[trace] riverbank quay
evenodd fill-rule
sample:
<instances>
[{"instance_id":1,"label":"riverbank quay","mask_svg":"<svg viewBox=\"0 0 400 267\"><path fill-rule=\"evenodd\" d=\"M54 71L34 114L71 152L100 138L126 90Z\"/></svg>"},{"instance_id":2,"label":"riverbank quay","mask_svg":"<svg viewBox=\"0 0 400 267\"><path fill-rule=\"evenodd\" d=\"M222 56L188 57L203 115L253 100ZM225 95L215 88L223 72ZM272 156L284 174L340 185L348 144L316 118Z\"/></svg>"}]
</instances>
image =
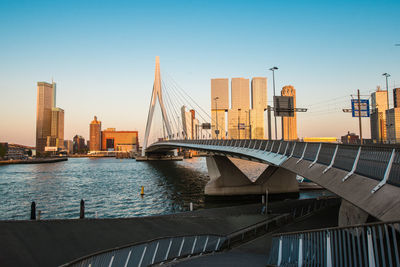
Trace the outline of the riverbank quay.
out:
<instances>
[{"instance_id":1,"label":"riverbank quay","mask_svg":"<svg viewBox=\"0 0 400 267\"><path fill-rule=\"evenodd\" d=\"M13 160L4 160L0 161L0 165L21 164L37 164L50 163L54 163L63 161L67 161L69 159L66 157L59 157L57 158L41 158L31 159Z\"/></svg>"}]
</instances>

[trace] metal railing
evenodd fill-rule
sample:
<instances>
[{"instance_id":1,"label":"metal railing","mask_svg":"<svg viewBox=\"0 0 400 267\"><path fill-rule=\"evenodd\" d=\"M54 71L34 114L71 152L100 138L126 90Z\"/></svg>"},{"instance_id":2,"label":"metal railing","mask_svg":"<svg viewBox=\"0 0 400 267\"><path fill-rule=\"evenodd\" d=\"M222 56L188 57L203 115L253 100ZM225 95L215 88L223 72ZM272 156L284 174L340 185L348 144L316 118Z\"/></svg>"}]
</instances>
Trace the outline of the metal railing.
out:
<instances>
[{"instance_id":1,"label":"metal railing","mask_svg":"<svg viewBox=\"0 0 400 267\"><path fill-rule=\"evenodd\" d=\"M330 228L308 231L290 233L278 234L273 235L272 246L269 253L268 264L280 266L382 266L400 266L399 252L399 222L390 222L386 223L378 223L345 227Z\"/></svg>"},{"instance_id":2,"label":"metal railing","mask_svg":"<svg viewBox=\"0 0 400 267\"><path fill-rule=\"evenodd\" d=\"M195 236L181 236L156 239L142 243L137 243L100 252L84 257L63 265L61 266L79 266L92 267L103 266L107 267L114 266L137 266L137 267L150 265L180 258L190 255L194 255L213 252L219 250L226 237L215 235L197 235Z\"/></svg>"},{"instance_id":3,"label":"metal railing","mask_svg":"<svg viewBox=\"0 0 400 267\"><path fill-rule=\"evenodd\" d=\"M349 172L343 179L343 182L353 174L357 174L372 179L380 181L378 185L370 191L374 193L387 183L396 186L400 186L400 147L391 145L354 145L342 144L320 143L291 142L279 140L269 140L243 139L239 140L233 139L228 140L176 140L162 141L158 143L192 144L197 145L199 149L205 149L209 148L212 150L210 146L242 148L246 151L250 150L254 150L266 153L285 156L289 158L293 157L298 159L297 163L304 160L311 162L310 168L316 163L327 166L324 173L333 167L339 169Z\"/></svg>"},{"instance_id":4,"label":"metal railing","mask_svg":"<svg viewBox=\"0 0 400 267\"><path fill-rule=\"evenodd\" d=\"M303 200L305 201L300 201L300 205L294 208L288 213L283 214L273 218L247 227L227 235L221 247L221 250L230 248L238 244L251 240L266 233L274 230L284 224L295 220L307 216L331 206L339 205L341 199L337 198L324 198L313 201Z\"/></svg>"}]
</instances>

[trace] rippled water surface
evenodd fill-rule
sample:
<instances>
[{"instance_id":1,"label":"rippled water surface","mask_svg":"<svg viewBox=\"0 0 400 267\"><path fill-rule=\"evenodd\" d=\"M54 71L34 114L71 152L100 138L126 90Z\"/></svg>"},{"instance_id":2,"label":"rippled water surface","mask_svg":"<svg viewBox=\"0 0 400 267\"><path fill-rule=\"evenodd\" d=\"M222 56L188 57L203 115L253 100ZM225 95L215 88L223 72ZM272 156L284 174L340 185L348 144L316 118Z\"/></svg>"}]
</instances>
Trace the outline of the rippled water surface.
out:
<instances>
[{"instance_id":1,"label":"rippled water surface","mask_svg":"<svg viewBox=\"0 0 400 267\"><path fill-rule=\"evenodd\" d=\"M208 180L205 158L195 158L177 162L137 162L131 159L102 158L98 159L80 158L70 158L68 161L48 164L10 165L0 166L0 220L17 219L29 219L31 201L35 201L37 205L37 210L41 210L42 218L46 219L79 218L79 211L80 199L85 199L86 217L95 217L96 212L100 218L143 216L147 215L166 214L186 210L190 202L193 202L195 207L204 207L203 189ZM145 196L141 197L139 192L142 185L145 189Z\"/></svg>"}]
</instances>

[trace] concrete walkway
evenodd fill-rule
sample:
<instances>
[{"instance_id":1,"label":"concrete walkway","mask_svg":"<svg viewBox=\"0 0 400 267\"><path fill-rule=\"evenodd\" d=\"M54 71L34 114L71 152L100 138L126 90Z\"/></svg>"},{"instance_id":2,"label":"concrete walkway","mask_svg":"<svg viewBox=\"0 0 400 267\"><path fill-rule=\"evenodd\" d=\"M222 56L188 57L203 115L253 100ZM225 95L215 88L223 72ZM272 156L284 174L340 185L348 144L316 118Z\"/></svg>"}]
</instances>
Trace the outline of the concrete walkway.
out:
<instances>
[{"instance_id":1,"label":"concrete walkway","mask_svg":"<svg viewBox=\"0 0 400 267\"><path fill-rule=\"evenodd\" d=\"M224 235L258 222L265 220L266 216L260 214L261 204L195 211L172 215L118 219L49 220L35 221L0 221L0 266L57 266L96 252L116 247L163 237L184 235L209 234Z\"/></svg>"},{"instance_id":2,"label":"concrete walkway","mask_svg":"<svg viewBox=\"0 0 400 267\"><path fill-rule=\"evenodd\" d=\"M318 212L310 216L294 222L282 227L278 230L260 237L226 252L190 258L171 264L171 266L188 267L193 267L208 266L212 267L221 266L230 266L234 267L249 266L255 267L260 266L265 266L268 258L268 252L271 246L272 234L279 232L279 233L314 229L337 226L338 218L338 213L339 207L331 207Z\"/></svg>"},{"instance_id":3,"label":"concrete walkway","mask_svg":"<svg viewBox=\"0 0 400 267\"><path fill-rule=\"evenodd\" d=\"M41 221L0 221L0 266L57 266L100 251L130 244L143 242L158 238L175 236L204 234L225 235L273 217L280 213L286 213L302 203L310 202L314 200L290 200L270 203L269 208L275 215L261 215L261 204L254 204L241 206L209 209L163 216L141 217L122 219L45 220ZM269 243L260 238L225 253L218 253L214 255L201 257L185 262L178 263L199 266L223 266L223 262L228 262L232 266L257 266L256 262L264 263ZM329 220L330 224L320 223L320 219L330 214L323 214L314 218L316 228L324 226L334 226L337 222L336 217ZM313 220L302 223L295 223L296 227L286 229L311 229ZM338 213L331 211L332 215Z\"/></svg>"}]
</instances>

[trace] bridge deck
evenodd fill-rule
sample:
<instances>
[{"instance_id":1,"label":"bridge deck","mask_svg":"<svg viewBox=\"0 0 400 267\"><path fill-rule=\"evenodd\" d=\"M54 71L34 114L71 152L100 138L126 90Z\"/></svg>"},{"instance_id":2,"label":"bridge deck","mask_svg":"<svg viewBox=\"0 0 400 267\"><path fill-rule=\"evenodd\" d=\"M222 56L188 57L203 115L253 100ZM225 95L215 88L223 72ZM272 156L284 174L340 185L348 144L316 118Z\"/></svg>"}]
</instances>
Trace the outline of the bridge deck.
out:
<instances>
[{"instance_id":1,"label":"bridge deck","mask_svg":"<svg viewBox=\"0 0 400 267\"><path fill-rule=\"evenodd\" d=\"M260 162L281 167L304 177L327 189L380 220L400 220L400 148L392 146L365 146L322 143L312 143L265 140L171 140L154 143L147 150L153 151L183 148L208 152L211 155L222 155Z\"/></svg>"}]
</instances>

